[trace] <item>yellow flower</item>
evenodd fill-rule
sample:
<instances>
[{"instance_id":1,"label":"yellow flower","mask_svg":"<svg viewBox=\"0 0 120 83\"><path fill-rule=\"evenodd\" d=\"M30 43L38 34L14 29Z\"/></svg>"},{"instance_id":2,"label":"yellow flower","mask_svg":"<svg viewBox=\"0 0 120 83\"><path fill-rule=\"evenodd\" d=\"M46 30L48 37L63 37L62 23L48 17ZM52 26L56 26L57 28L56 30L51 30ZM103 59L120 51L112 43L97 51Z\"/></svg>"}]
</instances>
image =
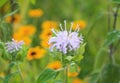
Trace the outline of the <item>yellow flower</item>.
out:
<instances>
[{"instance_id":1,"label":"yellow flower","mask_svg":"<svg viewBox=\"0 0 120 83\"><path fill-rule=\"evenodd\" d=\"M24 41L26 45L30 45L32 41L29 37L24 37L20 39Z\"/></svg>"},{"instance_id":2,"label":"yellow flower","mask_svg":"<svg viewBox=\"0 0 120 83\"><path fill-rule=\"evenodd\" d=\"M6 22L11 23L11 22L15 23L19 23L21 20L21 18L19 14L15 14L15 15L12 16L14 17L10 16L6 17Z\"/></svg>"},{"instance_id":3,"label":"yellow flower","mask_svg":"<svg viewBox=\"0 0 120 83\"><path fill-rule=\"evenodd\" d=\"M47 30L43 30L39 36L40 40L41 38L42 40L47 39L52 35L52 31L49 29L45 29Z\"/></svg>"},{"instance_id":4,"label":"yellow flower","mask_svg":"<svg viewBox=\"0 0 120 83\"><path fill-rule=\"evenodd\" d=\"M42 28L45 29L57 28L58 26L57 22L53 21L46 21L42 23Z\"/></svg>"},{"instance_id":5,"label":"yellow flower","mask_svg":"<svg viewBox=\"0 0 120 83\"><path fill-rule=\"evenodd\" d=\"M80 71L80 67L77 67L77 71L72 71L71 73L69 69L68 76L69 77L74 77L78 76L78 75Z\"/></svg>"},{"instance_id":6,"label":"yellow flower","mask_svg":"<svg viewBox=\"0 0 120 83\"><path fill-rule=\"evenodd\" d=\"M40 44L43 48L47 48L51 46L48 44L48 39L45 39L41 41Z\"/></svg>"},{"instance_id":7,"label":"yellow flower","mask_svg":"<svg viewBox=\"0 0 120 83\"><path fill-rule=\"evenodd\" d=\"M77 78L73 79L72 83L83 83L81 79Z\"/></svg>"},{"instance_id":8,"label":"yellow flower","mask_svg":"<svg viewBox=\"0 0 120 83\"><path fill-rule=\"evenodd\" d=\"M68 72L68 76L70 77L74 77L78 76L79 73L77 72Z\"/></svg>"},{"instance_id":9,"label":"yellow flower","mask_svg":"<svg viewBox=\"0 0 120 83\"><path fill-rule=\"evenodd\" d=\"M43 15L43 11L40 9L33 9L29 11L29 16L34 17L39 17Z\"/></svg>"},{"instance_id":10,"label":"yellow flower","mask_svg":"<svg viewBox=\"0 0 120 83\"><path fill-rule=\"evenodd\" d=\"M13 34L13 38L18 41L24 40L22 41L24 41L26 45L31 45L29 44L33 41L28 37L24 36L22 36L22 34L16 32Z\"/></svg>"},{"instance_id":11,"label":"yellow flower","mask_svg":"<svg viewBox=\"0 0 120 83\"><path fill-rule=\"evenodd\" d=\"M56 61L49 63L47 67L55 70L59 69L63 66L62 65L60 61Z\"/></svg>"},{"instance_id":12,"label":"yellow flower","mask_svg":"<svg viewBox=\"0 0 120 83\"><path fill-rule=\"evenodd\" d=\"M37 47L33 47L35 48L30 48L28 51L27 58L28 60L39 59L43 57L44 57L45 53L45 50L41 48Z\"/></svg>"},{"instance_id":13,"label":"yellow flower","mask_svg":"<svg viewBox=\"0 0 120 83\"><path fill-rule=\"evenodd\" d=\"M34 26L30 25L23 25L25 26L21 26L18 31L18 33L24 36L29 36L33 35L36 31L36 28Z\"/></svg>"},{"instance_id":14,"label":"yellow flower","mask_svg":"<svg viewBox=\"0 0 120 83\"><path fill-rule=\"evenodd\" d=\"M80 29L84 29L86 26L86 22L82 20L77 20L79 21L75 21L73 24L73 29L75 30L77 26L78 24L80 28Z\"/></svg>"}]
</instances>

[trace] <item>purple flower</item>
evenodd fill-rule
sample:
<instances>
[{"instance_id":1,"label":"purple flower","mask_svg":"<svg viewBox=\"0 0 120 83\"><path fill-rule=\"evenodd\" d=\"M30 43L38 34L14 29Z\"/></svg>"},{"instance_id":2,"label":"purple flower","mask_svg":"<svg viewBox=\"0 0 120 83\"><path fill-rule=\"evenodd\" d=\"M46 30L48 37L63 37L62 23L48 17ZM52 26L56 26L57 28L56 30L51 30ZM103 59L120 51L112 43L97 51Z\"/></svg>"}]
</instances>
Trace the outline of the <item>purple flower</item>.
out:
<instances>
[{"instance_id":1,"label":"purple flower","mask_svg":"<svg viewBox=\"0 0 120 83\"><path fill-rule=\"evenodd\" d=\"M4 43L6 44L6 48L8 52L12 53L18 51L23 47L21 46L25 43L22 41L18 42L15 40L13 38L11 42Z\"/></svg>"},{"instance_id":2,"label":"purple flower","mask_svg":"<svg viewBox=\"0 0 120 83\"><path fill-rule=\"evenodd\" d=\"M64 53L65 55L68 51L77 50L79 48L81 43L83 43L83 39L82 34L80 37L78 34L79 30L79 26L77 26L75 31L72 32L71 30L73 25L73 23L71 23L71 26L69 31L67 31L66 26L66 21L64 21L65 29L64 31L61 24L60 25L61 31L58 32L53 29L52 28L52 32L56 35L55 36L50 38L49 40L49 44L51 44L50 50L53 51L54 47L55 48L60 51Z\"/></svg>"}]
</instances>

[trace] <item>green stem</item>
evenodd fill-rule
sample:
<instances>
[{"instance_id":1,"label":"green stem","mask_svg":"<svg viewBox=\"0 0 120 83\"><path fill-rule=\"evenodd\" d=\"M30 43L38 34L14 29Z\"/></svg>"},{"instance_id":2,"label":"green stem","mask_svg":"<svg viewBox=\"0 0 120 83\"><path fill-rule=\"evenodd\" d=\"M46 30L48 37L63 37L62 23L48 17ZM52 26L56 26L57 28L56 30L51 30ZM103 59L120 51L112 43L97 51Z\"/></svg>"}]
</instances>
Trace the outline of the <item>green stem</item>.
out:
<instances>
[{"instance_id":1,"label":"green stem","mask_svg":"<svg viewBox=\"0 0 120 83\"><path fill-rule=\"evenodd\" d=\"M113 49L114 51L113 47L114 49L113 44L113 42L109 47L109 58L111 62L111 63L115 63L115 60L113 54ZM116 12L115 10L114 17L113 26L113 30L117 29L116 28L117 19L119 11L120 4L118 4L117 7ZM108 19L109 20L110 20L110 15ZM109 28L110 30L110 26L108 26ZM109 23L109 21L107 22ZM108 25L109 25L110 24L108 24Z\"/></svg>"},{"instance_id":2,"label":"green stem","mask_svg":"<svg viewBox=\"0 0 120 83\"><path fill-rule=\"evenodd\" d=\"M68 65L66 65L65 72L65 83L68 83Z\"/></svg>"},{"instance_id":3,"label":"green stem","mask_svg":"<svg viewBox=\"0 0 120 83\"><path fill-rule=\"evenodd\" d=\"M24 83L24 81L21 70L18 63L17 62L16 60L17 71L18 70L22 83Z\"/></svg>"}]
</instances>

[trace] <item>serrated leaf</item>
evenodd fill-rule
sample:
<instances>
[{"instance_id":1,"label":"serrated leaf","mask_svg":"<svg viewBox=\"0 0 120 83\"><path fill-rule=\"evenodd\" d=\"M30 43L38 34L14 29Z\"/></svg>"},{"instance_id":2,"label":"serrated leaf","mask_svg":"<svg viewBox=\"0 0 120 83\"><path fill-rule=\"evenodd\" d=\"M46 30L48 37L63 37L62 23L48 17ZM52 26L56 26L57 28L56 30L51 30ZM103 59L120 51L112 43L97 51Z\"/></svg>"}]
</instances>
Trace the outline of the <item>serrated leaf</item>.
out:
<instances>
[{"instance_id":1,"label":"serrated leaf","mask_svg":"<svg viewBox=\"0 0 120 83\"><path fill-rule=\"evenodd\" d=\"M6 76L5 77L3 81L3 83L9 83L10 78L11 78L20 72L14 72L16 73L12 73Z\"/></svg>"},{"instance_id":2,"label":"serrated leaf","mask_svg":"<svg viewBox=\"0 0 120 83\"><path fill-rule=\"evenodd\" d=\"M56 70L49 69L45 69L39 76L36 82L37 83L46 83L52 79L54 79L56 76L58 72L54 71Z\"/></svg>"},{"instance_id":3,"label":"serrated leaf","mask_svg":"<svg viewBox=\"0 0 120 83\"><path fill-rule=\"evenodd\" d=\"M120 31L114 30L110 32L107 34L107 36L105 42L104 41L103 47L107 47L108 46L119 39L120 39Z\"/></svg>"},{"instance_id":4,"label":"serrated leaf","mask_svg":"<svg viewBox=\"0 0 120 83\"><path fill-rule=\"evenodd\" d=\"M0 7L1 7L9 0L0 0Z\"/></svg>"}]
</instances>

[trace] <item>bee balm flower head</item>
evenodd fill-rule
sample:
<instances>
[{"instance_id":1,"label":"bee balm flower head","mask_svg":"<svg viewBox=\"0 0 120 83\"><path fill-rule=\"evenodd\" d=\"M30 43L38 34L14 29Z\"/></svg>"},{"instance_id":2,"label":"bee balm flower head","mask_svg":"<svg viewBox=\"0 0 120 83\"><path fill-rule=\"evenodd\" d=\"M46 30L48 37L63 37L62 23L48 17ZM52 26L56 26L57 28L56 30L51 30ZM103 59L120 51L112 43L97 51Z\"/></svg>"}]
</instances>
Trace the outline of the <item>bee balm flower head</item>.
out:
<instances>
[{"instance_id":1,"label":"bee balm flower head","mask_svg":"<svg viewBox=\"0 0 120 83\"><path fill-rule=\"evenodd\" d=\"M66 21L64 21L65 29L63 29L61 23L60 25L61 31L57 32L53 29L52 28L52 32L56 35L55 36L50 38L49 40L49 44L51 44L50 50L53 51L54 47L55 48L60 51L64 53L65 54L69 52L70 51L77 50L80 46L81 43L83 43L83 39L82 34L80 37L79 35L78 31L79 33L79 26L77 26L75 31L71 31L73 24L72 22L71 25L69 32L66 28Z\"/></svg>"},{"instance_id":2,"label":"bee balm flower head","mask_svg":"<svg viewBox=\"0 0 120 83\"><path fill-rule=\"evenodd\" d=\"M25 43L22 41L18 42L15 40L13 38L11 42L7 42L6 45L7 50L10 54L11 53L18 51L23 47L21 46Z\"/></svg>"}]
</instances>

